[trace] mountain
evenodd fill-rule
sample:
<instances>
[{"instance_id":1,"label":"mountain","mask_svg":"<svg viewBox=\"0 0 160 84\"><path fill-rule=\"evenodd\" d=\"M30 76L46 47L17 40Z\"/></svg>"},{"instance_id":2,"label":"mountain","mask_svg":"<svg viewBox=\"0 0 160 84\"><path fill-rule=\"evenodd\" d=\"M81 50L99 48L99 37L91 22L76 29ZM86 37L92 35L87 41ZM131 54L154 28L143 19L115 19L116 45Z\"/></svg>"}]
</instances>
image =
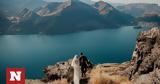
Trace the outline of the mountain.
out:
<instances>
[{"instance_id":1,"label":"mountain","mask_svg":"<svg viewBox=\"0 0 160 84\"><path fill-rule=\"evenodd\" d=\"M143 14L155 13L160 14L160 6L157 5L159 4L155 4L141 3L136 3L134 4L129 4L121 6L116 7L119 9L119 10L128 14L130 14L135 17L140 17L145 15Z\"/></svg>"},{"instance_id":2,"label":"mountain","mask_svg":"<svg viewBox=\"0 0 160 84\"><path fill-rule=\"evenodd\" d=\"M0 0L0 11L3 11L3 14L10 16L14 16L15 15L21 11L25 8L27 7L27 8L32 10L38 7L39 7L45 3L43 0L8 0L10 1L6 0Z\"/></svg>"},{"instance_id":3,"label":"mountain","mask_svg":"<svg viewBox=\"0 0 160 84\"><path fill-rule=\"evenodd\" d=\"M108 11L103 14L96 8L103 6L103 4L99 4L98 6L95 5L102 2L97 2L96 4L92 6L82 2L78 0L68 0L70 1L63 2L47 3L46 5L39 8L34 11L29 10L25 9L21 12L20 16L25 16L29 14L29 16L24 18L25 17L21 17L21 21L10 28L11 31L7 32L10 34L39 34L37 33L46 34L64 34L68 33L77 32L81 31L98 29L107 28L117 28L124 25L130 25L132 21L128 21L134 18L126 14L120 12L110 5L109 4L105 5L104 10L106 11ZM17 27L19 31L13 31L17 29Z\"/></svg>"},{"instance_id":4,"label":"mountain","mask_svg":"<svg viewBox=\"0 0 160 84\"><path fill-rule=\"evenodd\" d=\"M142 17L140 17L136 20L140 21L151 22L155 22L160 23L160 16L157 14L147 14Z\"/></svg>"},{"instance_id":5,"label":"mountain","mask_svg":"<svg viewBox=\"0 0 160 84\"><path fill-rule=\"evenodd\" d=\"M94 4L95 2L91 0L80 0L83 2L90 5Z\"/></svg>"},{"instance_id":6,"label":"mountain","mask_svg":"<svg viewBox=\"0 0 160 84\"><path fill-rule=\"evenodd\" d=\"M136 21L138 22L138 27L156 27L160 26L160 16L157 14L146 14L142 17L138 17Z\"/></svg>"},{"instance_id":7,"label":"mountain","mask_svg":"<svg viewBox=\"0 0 160 84\"><path fill-rule=\"evenodd\" d=\"M42 7L41 6L38 10L37 8L37 14L39 14L41 16L52 16L56 14L61 12L62 10L71 5L71 2L69 1L65 1L67 2L54 2L48 3Z\"/></svg>"},{"instance_id":8,"label":"mountain","mask_svg":"<svg viewBox=\"0 0 160 84\"><path fill-rule=\"evenodd\" d=\"M99 14L103 16L106 20L111 22L111 20L113 24L116 24L121 26L125 24L126 25L133 24L134 22L134 18L133 17L129 15L119 11L115 8L109 4L103 1L98 1L100 2L96 2L93 6L95 8L99 11Z\"/></svg>"},{"instance_id":9,"label":"mountain","mask_svg":"<svg viewBox=\"0 0 160 84\"><path fill-rule=\"evenodd\" d=\"M29 34L33 34L37 33L38 29L38 27L37 29L35 25L37 21L37 20L41 18L38 14L33 11L26 8L24 9L16 16L18 16L18 20L20 20L15 22L17 23L12 24L8 29L6 33L9 34L27 34L25 33Z\"/></svg>"}]
</instances>

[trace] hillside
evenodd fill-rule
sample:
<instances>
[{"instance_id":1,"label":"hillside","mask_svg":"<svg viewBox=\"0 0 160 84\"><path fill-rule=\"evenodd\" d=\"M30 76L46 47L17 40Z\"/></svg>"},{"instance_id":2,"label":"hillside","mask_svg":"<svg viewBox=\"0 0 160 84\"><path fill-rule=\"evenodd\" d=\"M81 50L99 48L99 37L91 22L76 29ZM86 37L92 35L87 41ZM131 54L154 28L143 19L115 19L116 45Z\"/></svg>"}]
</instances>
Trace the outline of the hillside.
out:
<instances>
[{"instance_id":1,"label":"hillside","mask_svg":"<svg viewBox=\"0 0 160 84\"><path fill-rule=\"evenodd\" d=\"M63 2L49 3L39 8L35 11L31 11L33 16L28 17L24 17L27 19L23 19L21 16L21 21L17 24L16 24L11 27L10 28L8 34L63 34L76 32L90 30L106 28L117 28L121 26L130 25L132 25L134 18L129 15L120 12L106 2L98 2L91 6L82 2L78 0L68 0L70 1ZM103 14L102 15L98 8L102 6L103 6L105 11L109 11L107 13ZM14 31L17 27L19 31ZM100 3L104 3L105 4L104 6ZM96 6L98 3L100 5ZM114 10L110 10L110 8L112 9ZM27 31L24 30L28 29L27 30ZM24 10L21 12L22 13Z\"/></svg>"},{"instance_id":2,"label":"hillside","mask_svg":"<svg viewBox=\"0 0 160 84\"><path fill-rule=\"evenodd\" d=\"M111 5L106 2L102 1L98 1L100 2L97 2L93 5L95 9L96 8L99 12L99 14L103 16L105 19L106 20L109 22L109 21L113 21L110 23L114 24L117 24L121 26L125 24L125 25L129 25L134 24L134 18L128 14L124 13L119 11Z\"/></svg>"},{"instance_id":3,"label":"hillside","mask_svg":"<svg viewBox=\"0 0 160 84\"><path fill-rule=\"evenodd\" d=\"M160 26L160 16L157 14L147 14L142 17L138 17L137 20L138 24L136 24L140 27L156 27Z\"/></svg>"},{"instance_id":4,"label":"hillside","mask_svg":"<svg viewBox=\"0 0 160 84\"><path fill-rule=\"evenodd\" d=\"M136 3L134 4L130 4L119 6L116 8L119 9L121 11L131 15L135 17L141 17L145 15L146 14L154 13L159 14L160 14L160 6L157 5L159 4L155 4L141 3Z\"/></svg>"}]
</instances>

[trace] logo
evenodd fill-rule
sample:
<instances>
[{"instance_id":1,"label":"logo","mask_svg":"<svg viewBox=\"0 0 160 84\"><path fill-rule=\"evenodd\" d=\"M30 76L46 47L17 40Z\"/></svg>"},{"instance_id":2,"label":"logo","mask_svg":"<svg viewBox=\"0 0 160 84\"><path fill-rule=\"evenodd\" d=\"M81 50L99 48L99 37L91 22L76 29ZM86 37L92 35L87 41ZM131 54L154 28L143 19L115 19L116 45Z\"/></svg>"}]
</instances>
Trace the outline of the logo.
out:
<instances>
[{"instance_id":1,"label":"logo","mask_svg":"<svg viewBox=\"0 0 160 84\"><path fill-rule=\"evenodd\" d=\"M7 68L6 73L6 84L25 84L25 69L23 68Z\"/></svg>"}]
</instances>

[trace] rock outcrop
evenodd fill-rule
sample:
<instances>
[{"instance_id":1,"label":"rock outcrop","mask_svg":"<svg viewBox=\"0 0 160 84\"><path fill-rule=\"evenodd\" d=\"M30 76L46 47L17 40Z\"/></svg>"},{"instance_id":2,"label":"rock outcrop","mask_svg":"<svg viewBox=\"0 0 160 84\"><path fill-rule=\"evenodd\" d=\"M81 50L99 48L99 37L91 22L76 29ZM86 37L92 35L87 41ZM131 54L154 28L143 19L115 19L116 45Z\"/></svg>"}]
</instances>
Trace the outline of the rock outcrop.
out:
<instances>
[{"instance_id":1,"label":"rock outcrop","mask_svg":"<svg viewBox=\"0 0 160 84\"><path fill-rule=\"evenodd\" d=\"M43 71L45 74L44 78L41 80L44 82L48 82L56 80L59 80L64 78L67 79L68 82L72 82L73 77L73 73L74 71L72 66L71 65L72 59L69 60L64 62L58 62L58 63L54 65L50 65L43 70ZM86 76L88 74L92 67L93 66L88 66L87 72ZM91 62L88 61L88 65L92 65Z\"/></svg>"},{"instance_id":2,"label":"rock outcrop","mask_svg":"<svg viewBox=\"0 0 160 84\"><path fill-rule=\"evenodd\" d=\"M70 77L68 76L73 74L69 72L71 71L72 73L73 69L71 67L71 60L64 62L58 62L58 63L54 65L50 65L46 67L43 71L45 73L45 77L44 77L43 81L47 81L46 82L59 79L64 78L68 78Z\"/></svg>"},{"instance_id":3,"label":"rock outcrop","mask_svg":"<svg viewBox=\"0 0 160 84\"><path fill-rule=\"evenodd\" d=\"M133 57L131 61L130 67L128 68L124 71L126 76L128 76L130 80L132 80L138 84L145 83L145 84L149 81L150 83L148 84L156 84L160 83L160 72L159 74L160 70L160 29L156 28L154 28L148 31L145 31L140 33L137 39L135 51L133 53ZM147 81L138 81L136 80L147 80ZM150 79L150 81L149 80L146 79Z\"/></svg>"}]
</instances>

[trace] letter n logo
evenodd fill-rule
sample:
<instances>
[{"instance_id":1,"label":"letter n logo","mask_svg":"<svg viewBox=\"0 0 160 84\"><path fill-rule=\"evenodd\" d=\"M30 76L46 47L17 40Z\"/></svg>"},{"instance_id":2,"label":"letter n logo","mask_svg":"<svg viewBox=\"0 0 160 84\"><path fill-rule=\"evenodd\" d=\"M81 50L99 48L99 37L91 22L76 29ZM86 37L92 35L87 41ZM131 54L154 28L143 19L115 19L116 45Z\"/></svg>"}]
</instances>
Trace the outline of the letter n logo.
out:
<instances>
[{"instance_id":1,"label":"letter n logo","mask_svg":"<svg viewBox=\"0 0 160 84\"><path fill-rule=\"evenodd\" d=\"M23 68L7 68L6 73L6 84L25 84L25 69Z\"/></svg>"}]
</instances>

